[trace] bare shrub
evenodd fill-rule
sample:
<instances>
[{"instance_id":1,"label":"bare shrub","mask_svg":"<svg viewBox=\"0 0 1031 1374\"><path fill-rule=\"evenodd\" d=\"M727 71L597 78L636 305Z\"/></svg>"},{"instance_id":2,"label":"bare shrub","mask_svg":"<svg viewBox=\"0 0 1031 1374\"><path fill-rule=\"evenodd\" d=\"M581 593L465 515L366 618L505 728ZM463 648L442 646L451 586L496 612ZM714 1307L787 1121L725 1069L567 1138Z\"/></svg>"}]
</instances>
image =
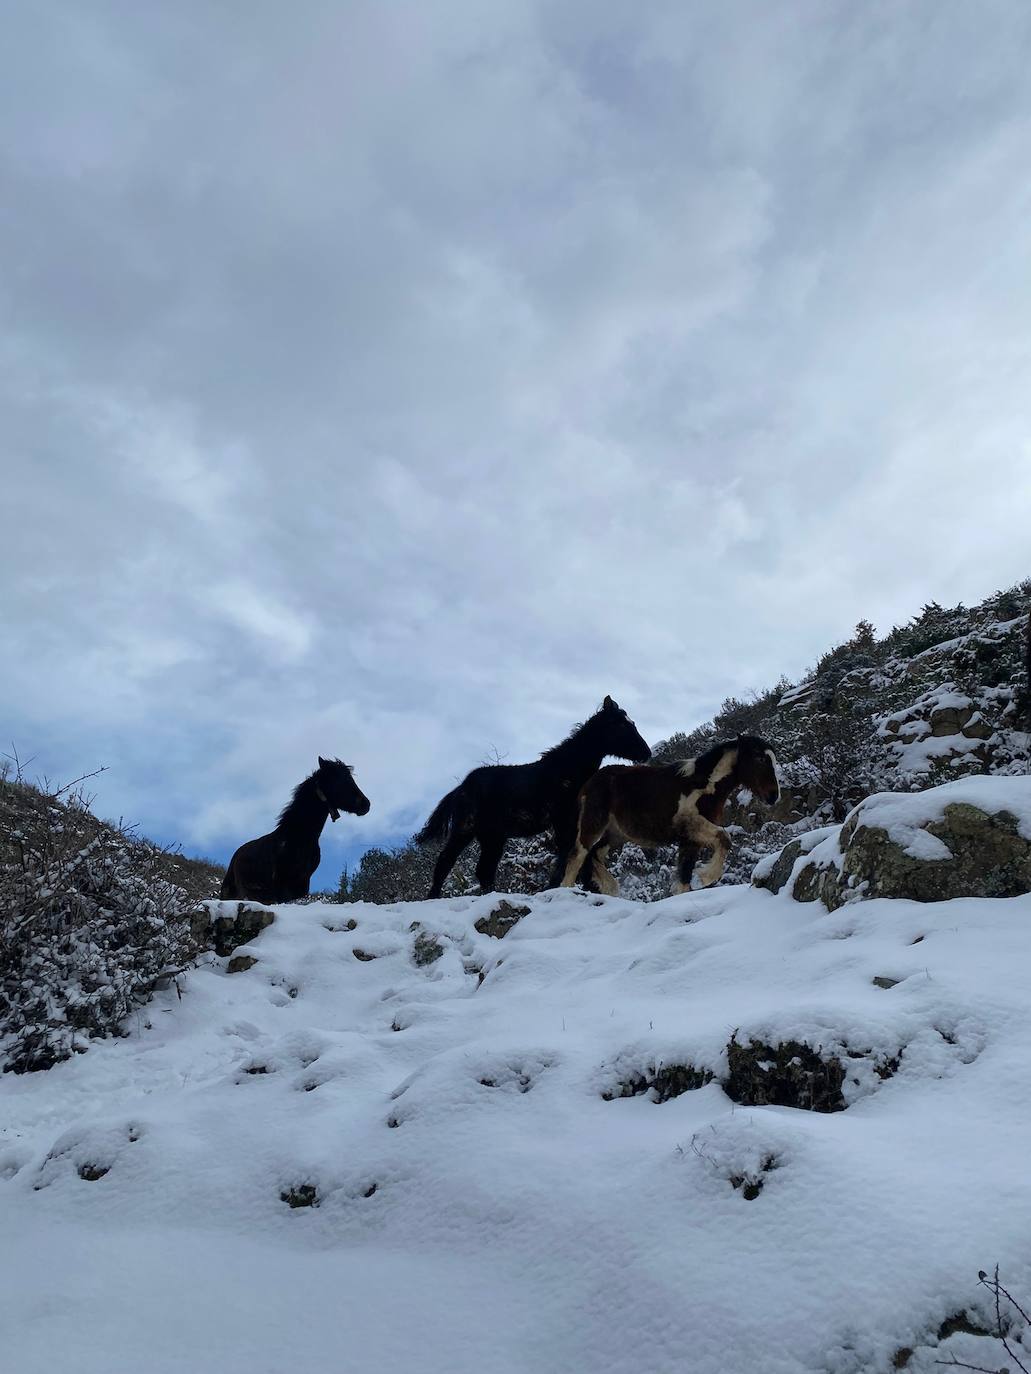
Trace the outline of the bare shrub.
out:
<instances>
[{"instance_id":1,"label":"bare shrub","mask_svg":"<svg viewBox=\"0 0 1031 1374\"><path fill-rule=\"evenodd\" d=\"M1016 1323L1022 1324L1025 1329L1031 1324L1031 1316L1000 1281L998 1264L991 1277L982 1269L978 1275L979 1284L993 1297L994 1328L981 1333L992 1337L1001 1343L1007 1355L1022 1374L1031 1374L1031 1368L1023 1361L1014 1344ZM947 1360L935 1360L936 1364L947 1367L976 1371L976 1374L1014 1374L1010 1367L992 1368L984 1365L967 1363L950 1356Z\"/></svg>"},{"instance_id":2,"label":"bare shrub","mask_svg":"<svg viewBox=\"0 0 1031 1374\"><path fill-rule=\"evenodd\" d=\"M804 753L796 763L796 772L807 782L813 783L821 794L835 822L842 822L853 806L873 790L876 765L883 750L879 747L871 716L857 711L815 712L810 715Z\"/></svg>"},{"instance_id":3,"label":"bare shrub","mask_svg":"<svg viewBox=\"0 0 1031 1374\"><path fill-rule=\"evenodd\" d=\"M0 1066L6 1071L22 1072L46 1068L85 1048L90 1038L120 1034L125 1017L152 994L156 981L181 969L189 955L188 894L162 876L170 855L133 835L129 829L99 821L92 813L81 780L61 788L27 785L17 767L14 777L0 777Z\"/></svg>"}]
</instances>

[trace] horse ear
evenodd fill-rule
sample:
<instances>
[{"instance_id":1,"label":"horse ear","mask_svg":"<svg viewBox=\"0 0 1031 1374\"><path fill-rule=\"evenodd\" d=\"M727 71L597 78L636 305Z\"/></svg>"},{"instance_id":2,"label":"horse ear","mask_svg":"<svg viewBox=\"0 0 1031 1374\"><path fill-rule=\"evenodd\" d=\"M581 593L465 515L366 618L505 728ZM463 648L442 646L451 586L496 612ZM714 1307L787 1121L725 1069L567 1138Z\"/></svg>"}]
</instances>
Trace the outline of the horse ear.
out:
<instances>
[{"instance_id":1,"label":"horse ear","mask_svg":"<svg viewBox=\"0 0 1031 1374\"><path fill-rule=\"evenodd\" d=\"M327 761L322 756L318 756L318 763L320 768L323 768L327 766Z\"/></svg>"},{"instance_id":2,"label":"horse ear","mask_svg":"<svg viewBox=\"0 0 1031 1374\"><path fill-rule=\"evenodd\" d=\"M603 702L603 709L610 710L616 709L616 703L610 695L606 695Z\"/></svg>"}]
</instances>

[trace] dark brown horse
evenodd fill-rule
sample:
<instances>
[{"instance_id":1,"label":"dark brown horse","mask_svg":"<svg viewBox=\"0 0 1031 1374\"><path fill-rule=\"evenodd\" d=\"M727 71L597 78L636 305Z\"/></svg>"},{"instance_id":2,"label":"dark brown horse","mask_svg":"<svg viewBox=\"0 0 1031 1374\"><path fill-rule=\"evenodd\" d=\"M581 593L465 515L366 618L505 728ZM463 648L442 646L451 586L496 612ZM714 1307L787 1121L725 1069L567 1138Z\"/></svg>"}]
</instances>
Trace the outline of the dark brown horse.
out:
<instances>
[{"instance_id":1,"label":"dark brown horse","mask_svg":"<svg viewBox=\"0 0 1031 1374\"><path fill-rule=\"evenodd\" d=\"M351 767L338 760L325 760L320 755L318 769L296 788L291 801L281 814L276 828L270 833L240 846L234 854L227 869L220 893L221 899L243 899L265 903L288 902L308 895L311 878L320 863L319 837L329 816L336 822L341 811L365 816L371 804L354 782Z\"/></svg>"},{"instance_id":2,"label":"dark brown horse","mask_svg":"<svg viewBox=\"0 0 1031 1374\"><path fill-rule=\"evenodd\" d=\"M567 858L561 886L573 886L586 860L590 858L592 879L602 892L618 896L618 885L604 864L611 846L629 841L648 848L675 843L679 845L676 893L688 890L700 850L711 848L714 854L698 875L703 887L720 880L731 843L722 825L724 807L730 795L743 786L770 806L779 798L775 753L766 741L754 736L740 736L733 741L717 744L696 758L664 765L632 767L613 765L599 770L580 791L577 833Z\"/></svg>"},{"instance_id":3,"label":"dark brown horse","mask_svg":"<svg viewBox=\"0 0 1031 1374\"><path fill-rule=\"evenodd\" d=\"M517 765L491 765L477 768L441 800L416 838L419 844L446 840L436 864L428 897L436 898L459 855L473 839L479 840L480 854L475 873L482 893L492 890L497 868L507 838L532 836L553 828L559 853L551 885L558 883L562 861L573 840L576 822L576 798L582 786L607 755L636 760L649 759L651 750L623 709L608 695L600 709L561 743L546 752L535 762Z\"/></svg>"}]
</instances>

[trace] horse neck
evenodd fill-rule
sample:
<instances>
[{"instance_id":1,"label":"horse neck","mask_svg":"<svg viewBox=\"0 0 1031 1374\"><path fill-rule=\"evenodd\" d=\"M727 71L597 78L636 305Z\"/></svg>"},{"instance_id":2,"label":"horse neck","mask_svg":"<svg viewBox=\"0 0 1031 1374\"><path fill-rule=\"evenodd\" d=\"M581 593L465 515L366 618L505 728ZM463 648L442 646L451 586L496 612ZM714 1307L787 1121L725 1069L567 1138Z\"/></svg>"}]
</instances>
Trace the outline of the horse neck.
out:
<instances>
[{"instance_id":1,"label":"horse neck","mask_svg":"<svg viewBox=\"0 0 1031 1374\"><path fill-rule=\"evenodd\" d=\"M713 795L716 801L716 814L720 815L730 795L738 789L741 784L735 767L726 777L719 780L713 787Z\"/></svg>"},{"instance_id":2,"label":"horse neck","mask_svg":"<svg viewBox=\"0 0 1031 1374\"><path fill-rule=\"evenodd\" d=\"M584 781L599 768L602 760L608 752L599 729L589 721L573 733L569 738L546 753L543 758L550 770Z\"/></svg>"},{"instance_id":3,"label":"horse neck","mask_svg":"<svg viewBox=\"0 0 1031 1374\"><path fill-rule=\"evenodd\" d=\"M279 832L290 835L310 836L316 838L321 834L329 815L328 803L317 795L318 784L314 777L310 777L296 789L293 799L282 814L276 828Z\"/></svg>"},{"instance_id":4,"label":"horse neck","mask_svg":"<svg viewBox=\"0 0 1031 1374\"><path fill-rule=\"evenodd\" d=\"M683 778L682 785L683 792L690 792L700 787L715 799L715 812L719 816L728 798L741 784L739 769L737 758L726 775L719 778L714 782L704 777L705 770L700 771L697 766L704 755L695 760L695 772ZM726 751L722 751L712 762L712 773L719 769Z\"/></svg>"}]
</instances>

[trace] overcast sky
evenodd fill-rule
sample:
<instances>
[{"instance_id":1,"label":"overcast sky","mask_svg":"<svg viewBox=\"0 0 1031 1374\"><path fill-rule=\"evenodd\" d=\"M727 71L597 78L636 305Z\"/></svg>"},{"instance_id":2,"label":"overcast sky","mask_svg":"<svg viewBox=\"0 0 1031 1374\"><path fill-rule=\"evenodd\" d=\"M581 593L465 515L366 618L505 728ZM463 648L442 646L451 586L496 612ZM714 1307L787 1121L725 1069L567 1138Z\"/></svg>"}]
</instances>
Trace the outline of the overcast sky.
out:
<instances>
[{"instance_id":1,"label":"overcast sky","mask_svg":"<svg viewBox=\"0 0 1031 1374\"><path fill-rule=\"evenodd\" d=\"M752 3L461 0L116 4L27 0L5 6L0 68L0 462L3 468L1 727L38 770L60 780L104 762L96 809L137 821L144 833L221 857L267 827L321 751L351 761L374 809L327 828L323 883L366 845L408 834L440 794L491 752L532 759L612 692L651 742L708 717L725 696L797 675L865 615L884 631L930 600L971 602L1031 572L1031 7L1017 3Z\"/></svg>"}]
</instances>

